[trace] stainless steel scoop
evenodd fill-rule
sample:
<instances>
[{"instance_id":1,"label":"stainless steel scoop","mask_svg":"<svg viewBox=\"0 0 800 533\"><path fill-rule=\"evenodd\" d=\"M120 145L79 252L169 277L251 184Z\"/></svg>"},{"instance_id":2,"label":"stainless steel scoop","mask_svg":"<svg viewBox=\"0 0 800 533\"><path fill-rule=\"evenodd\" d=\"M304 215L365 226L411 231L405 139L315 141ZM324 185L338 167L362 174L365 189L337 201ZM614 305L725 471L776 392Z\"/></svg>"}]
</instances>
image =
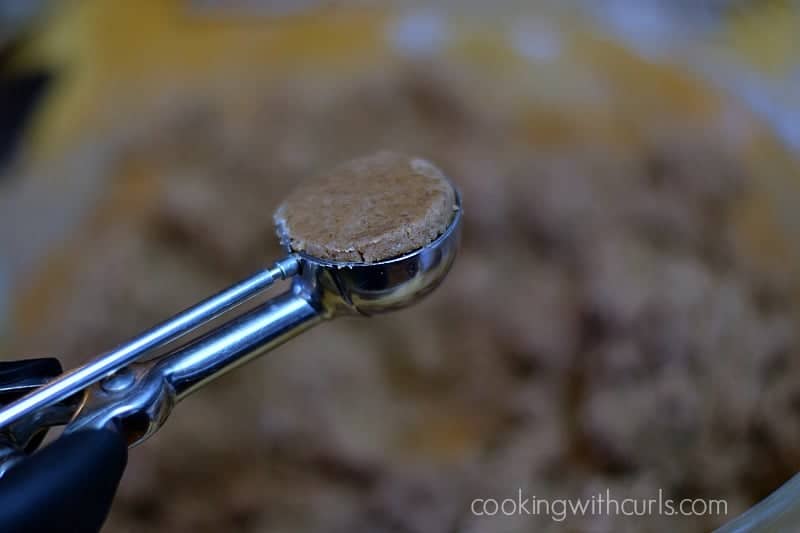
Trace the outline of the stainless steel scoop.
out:
<instances>
[{"instance_id":1,"label":"stainless steel scoop","mask_svg":"<svg viewBox=\"0 0 800 533\"><path fill-rule=\"evenodd\" d=\"M279 345L325 319L344 314L371 315L411 305L439 285L449 270L457 252L462 215L459 197L456 193L456 211L446 231L433 242L409 254L375 263L350 263L327 261L300 253L292 253L264 270L187 310L87 364L67 373L0 410L0 431L13 433L15 442L25 442L28 433L40 428L37 420L67 424L66 432L87 428L114 427L123 433L130 445L142 442L162 425L176 403L211 380ZM279 280L293 278L290 288L286 292L223 324L197 339L151 361L135 363L142 357L234 308ZM52 416L52 412L64 413L69 412L67 420ZM64 409L64 404L76 405L77 409ZM41 416L50 410L51 416Z\"/></svg>"}]
</instances>

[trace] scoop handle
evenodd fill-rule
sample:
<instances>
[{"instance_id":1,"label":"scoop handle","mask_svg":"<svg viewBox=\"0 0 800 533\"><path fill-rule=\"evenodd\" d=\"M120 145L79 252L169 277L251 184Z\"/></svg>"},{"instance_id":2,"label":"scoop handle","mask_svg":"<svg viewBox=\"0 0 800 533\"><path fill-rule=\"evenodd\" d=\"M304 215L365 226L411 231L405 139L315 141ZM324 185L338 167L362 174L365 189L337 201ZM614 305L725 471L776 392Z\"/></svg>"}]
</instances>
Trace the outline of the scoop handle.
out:
<instances>
[{"instance_id":1,"label":"scoop handle","mask_svg":"<svg viewBox=\"0 0 800 533\"><path fill-rule=\"evenodd\" d=\"M271 268L263 270L165 321L126 343L82 366L65 373L21 398L0 408L0 429L31 414L80 392L103 378L135 361L155 349L175 340L205 324L259 293L280 279L286 279L297 274L298 262L292 255L276 262Z\"/></svg>"},{"instance_id":2,"label":"scoop handle","mask_svg":"<svg viewBox=\"0 0 800 533\"><path fill-rule=\"evenodd\" d=\"M93 533L99 531L105 521L118 485L127 463L127 444L119 433L106 429L81 431L62 436L46 447L10 468L0 480L0 531L24 533L47 532Z\"/></svg>"}]
</instances>

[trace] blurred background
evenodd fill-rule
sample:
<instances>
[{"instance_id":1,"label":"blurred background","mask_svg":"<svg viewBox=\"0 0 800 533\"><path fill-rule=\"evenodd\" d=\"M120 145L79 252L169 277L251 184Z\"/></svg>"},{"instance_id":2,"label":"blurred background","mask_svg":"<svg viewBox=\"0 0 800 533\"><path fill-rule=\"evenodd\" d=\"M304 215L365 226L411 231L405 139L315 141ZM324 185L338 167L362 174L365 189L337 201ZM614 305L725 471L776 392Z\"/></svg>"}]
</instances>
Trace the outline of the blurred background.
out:
<instances>
[{"instance_id":1,"label":"blurred background","mask_svg":"<svg viewBox=\"0 0 800 533\"><path fill-rule=\"evenodd\" d=\"M272 211L297 182L344 160L386 148L430 158L449 174L462 192L466 218L461 254L443 286L418 306L386 317L329 322L203 389L182 404L157 436L135 450L105 531L392 533L569 531L580 533L708 531L727 517L571 517L561 524L546 516L476 517L468 509L474 497L587 498L608 488L617 497L725 498L731 519L800 470L800 277L799 64L800 10L781 0L453 2L226 0L55 1L5 0L0 7L0 348L5 359L53 355L73 367L267 264L281 254L272 225Z\"/></svg>"}]
</instances>

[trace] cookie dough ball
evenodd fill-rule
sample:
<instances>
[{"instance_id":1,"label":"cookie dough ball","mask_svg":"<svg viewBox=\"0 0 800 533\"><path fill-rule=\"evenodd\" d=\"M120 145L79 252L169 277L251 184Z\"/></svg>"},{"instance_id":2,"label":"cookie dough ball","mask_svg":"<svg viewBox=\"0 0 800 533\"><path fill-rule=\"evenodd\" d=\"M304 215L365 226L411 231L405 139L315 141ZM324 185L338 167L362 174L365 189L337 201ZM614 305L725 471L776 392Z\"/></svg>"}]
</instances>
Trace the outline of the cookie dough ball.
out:
<instances>
[{"instance_id":1,"label":"cookie dough ball","mask_svg":"<svg viewBox=\"0 0 800 533\"><path fill-rule=\"evenodd\" d=\"M292 251L305 253L320 259L342 262L374 263L409 253L432 242L446 230L457 208L454 189L442 172L426 160L392 152L382 151L374 155L349 161L297 188L277 210L275 218L279 233Z\"/></svg>"}]
</instances>

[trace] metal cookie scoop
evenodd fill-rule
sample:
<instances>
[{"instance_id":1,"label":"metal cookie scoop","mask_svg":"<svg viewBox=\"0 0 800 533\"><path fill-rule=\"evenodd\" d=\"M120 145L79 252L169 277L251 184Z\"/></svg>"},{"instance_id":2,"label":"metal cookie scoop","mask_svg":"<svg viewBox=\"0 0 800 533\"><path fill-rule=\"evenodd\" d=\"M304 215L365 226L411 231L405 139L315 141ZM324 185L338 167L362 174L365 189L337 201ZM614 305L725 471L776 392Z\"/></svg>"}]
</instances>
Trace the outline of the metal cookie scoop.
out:
<instances>
[{"instance_id":1,"label":"metal cookie scoop","mask_svg":"<svg viewBox=\"0 0 800 533\"><path fill-rule=\"evenodd\" d=\"M395 257L368 263L332 260L293 250L284 227L278 228L289 255L264 270L187 310L87 364L63 375L6 407L0 411L0 433L13 434L15 442L23 443L38 425L30 420L47 420L49 425L67 424L66 433L86 428L113 428L119 430L130 445L142 442L160 428L176 403L211 380L279 345L325 319L344 314L371 315L411 305L438 286L449 270L457 251L462 215L459 196L453 187L452 216L441 234L422 247ZM144 355L180 337L235 307L279 280L289 278L293 281L286 292L227 322L199 338L152 361L133 363ZM41 415L49 411L69 414L58 417ZM63 409L78 402L77 409Z\"/></svg>"}]
</instances>

